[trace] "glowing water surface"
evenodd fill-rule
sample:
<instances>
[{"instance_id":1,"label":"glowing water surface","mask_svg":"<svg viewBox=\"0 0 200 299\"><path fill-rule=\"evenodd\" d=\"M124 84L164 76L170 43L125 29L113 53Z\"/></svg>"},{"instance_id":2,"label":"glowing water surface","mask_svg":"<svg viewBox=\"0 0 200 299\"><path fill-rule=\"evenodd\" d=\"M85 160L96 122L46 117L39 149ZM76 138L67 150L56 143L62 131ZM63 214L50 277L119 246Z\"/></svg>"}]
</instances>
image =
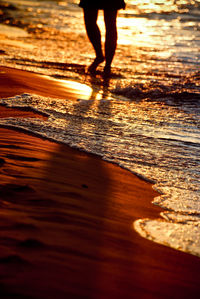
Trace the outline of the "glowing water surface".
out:
<instances>
[{"instance_id":1,"label":"glowing water surface","mask_svg":"<svg viewBox=\"0 0 200 299\"><path fill-rule=\"evenodd\" d=\"M75 101L46 98L27 94L17 96L11 99L2 99L1 103L12 106L23 106L45 112L49 116L47 121L28 119L1 119L1 125L7 125L21 128L80 149L98 154L108 161L116 163L145 178L155 182L155 188L163 194L153 202L168 210L163 213L161 220L138 220L133 226L143 236L155 241L200 256L200 234L199 230L200 210L200 132L200 77L199 68L200 28L199 24L200 12L200 0L127 0L127 9L119 11L118 24L118 46L113 66L114 76L107 83L100 77L102 68L96 78L91 78L85 71L95 55L84 31L82 11L77 5L78 1L44 1L12 0L0 2L13 4L16 9L3 10L2 25L24 28L26 35L19 31L12 35L0 30L0 43L2 52L0 56L0 64L29 70L61 78L61 84L70 84L66 79L80 81L76 83L77 97ZM100 13L99 24L104 33L104 26L102 13Z\"/></svg>"},{"instance_id":2,"label":"glowing water surface","mask_svg":"<svg viewBox=\"0 0 200 299\"><path fill-rule=\"evenodd\" d=\"M120 10L118 18L118 46L116 55L113 63L114 71L121 74L121 79L126 84L134 80L147 80L164 78L164 80L169 80L172 75L181 76L189 72L196 71L198 62L200 58L199 49L200 45L199 14L200 2L187 0L183 1L165 1L149 0L135 1L127 0L127 6L126 10ZM0 60L1 64L13 66L14 62L17 67L29 69L46 74L57 75L76 79L83 80L81 76L85 71L86 66L90 64L94 56L91 46L86 36L84 26L82 11L78 6L78 0L58 1L40 1L14 0L6 1L1 1L15 5L16 9L7 9L3 15L2 19L4 24L18 26L25 29L30 34L26 37L16 36L16 39L33 45L34 49L32 48L28 49L22 46L21 48L9 47L4 44L0 45L7 55L1 55ZM102 38L104 41L104 25L102 11L100 14L98 22L103 33ZM52 70L52 62L55 64ZM63 70L62 64L66 64Z\"/></svg>"}]
</instances>

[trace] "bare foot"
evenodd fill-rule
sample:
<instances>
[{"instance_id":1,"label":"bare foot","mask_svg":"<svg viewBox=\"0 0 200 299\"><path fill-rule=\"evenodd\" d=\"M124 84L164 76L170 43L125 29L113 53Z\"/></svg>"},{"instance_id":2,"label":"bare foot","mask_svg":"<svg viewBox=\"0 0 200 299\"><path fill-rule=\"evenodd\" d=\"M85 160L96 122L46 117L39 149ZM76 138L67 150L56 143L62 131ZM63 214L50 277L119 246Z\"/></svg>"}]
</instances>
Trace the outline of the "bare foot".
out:
<instances>
[{"instance_id":1,"label":"bare foot","mask_svg":"<svg viewBox=\"0 0 200 299\"><path fill-rule=\"evenodd\" d=\"M102 56L98 57L96 57L91 65L89 66L88 71L88 72L93 73L95 72L97 67L98 67L98 65L104 61L104 57Z\"/></svg>"}]
</instances>

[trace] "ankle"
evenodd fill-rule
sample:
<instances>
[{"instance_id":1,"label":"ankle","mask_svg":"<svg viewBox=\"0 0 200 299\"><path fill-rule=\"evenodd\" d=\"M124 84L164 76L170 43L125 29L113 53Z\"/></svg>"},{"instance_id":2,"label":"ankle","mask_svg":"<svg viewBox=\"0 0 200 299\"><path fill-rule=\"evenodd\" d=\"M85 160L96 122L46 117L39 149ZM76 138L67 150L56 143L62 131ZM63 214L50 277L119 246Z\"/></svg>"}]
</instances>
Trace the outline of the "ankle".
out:
<instances>
[{"instance_id":1,"label":"ankle","mask_svg":"<svg viewBox=\"0 0 200 299\"><path fill-rule=\"evenodd\" d=\"M111 65L110 64L108 65L106 64L104 68L104 76L110 76L111 72Z\"/></svg>"},{"instance_id":2,"label":"ankle","mask_svg":"<svg viewBox=\"0 0 200 299\"><path fill-rule=\"evenodd\" d=\"M99 55L96 55L96 56L95 60L101 62L103 62L105 59L103 55L103 54Z\"/></svg>"}]
</instances>

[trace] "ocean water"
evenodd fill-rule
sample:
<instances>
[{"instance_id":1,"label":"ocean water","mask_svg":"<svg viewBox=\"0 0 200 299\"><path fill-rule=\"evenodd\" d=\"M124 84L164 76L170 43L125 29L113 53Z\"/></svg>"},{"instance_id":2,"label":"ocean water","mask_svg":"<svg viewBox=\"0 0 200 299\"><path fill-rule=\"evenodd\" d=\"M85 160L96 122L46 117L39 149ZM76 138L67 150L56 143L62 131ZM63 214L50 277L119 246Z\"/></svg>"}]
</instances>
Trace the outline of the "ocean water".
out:
<instances>
[{"instance_id":1,"label":"ocean water","mask_svg":"<svg viewBox=\"0 0 200 299\"><path fill-rule=\"evenodd\" d=\"M79 83L80 89L87 89L88 97L80 98L75 101L47 98L31 94L18 95L12 98L0 100L1 104L13 107L25 107L44 112L49 118L45 121L34 119L1 119L0 125L20 128L79 149L97 154L107 161L113 162L154 183L153 187L161 193L152 203L164 208L159 219L138 219L132 227L145 238L195 255L200 256L200 73L199 68L200 50L200 1L177 0L134 0L127 1L126 10L120 10L118 18L118 46L113 64L113 74L109 80L102 77L102 65L95 78L87 74L87 67L95 56L85 34L81 10L75 1L13 1L1 1L0 30L1 42L0 64L50 75L63 81L74 80ZM104 33L102 13L99 14L99 25Z\"/></svg>"}]
</instances>

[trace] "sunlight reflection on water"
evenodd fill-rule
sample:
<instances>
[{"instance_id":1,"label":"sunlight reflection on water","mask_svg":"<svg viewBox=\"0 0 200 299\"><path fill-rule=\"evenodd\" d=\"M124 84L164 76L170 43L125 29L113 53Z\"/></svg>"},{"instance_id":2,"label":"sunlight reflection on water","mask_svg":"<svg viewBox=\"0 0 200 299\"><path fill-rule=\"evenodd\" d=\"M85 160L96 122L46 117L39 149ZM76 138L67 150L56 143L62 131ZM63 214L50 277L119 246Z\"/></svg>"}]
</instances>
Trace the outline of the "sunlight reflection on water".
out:
<instances>
[{"instance_id":1,"label":"sunlight reflection on water","mask_svg":"<svg viewBox=\"0 0 200 299\"><path fill-rule=\"evenodd\" d=\"M199 86L200 35L199 18L200 1L174 0L165 1L159 0L127 0L127 9L119 12L118 22L119 38L117 51L113 65L114 73L108 84L101 77L102 66L96 78L92 78L85 72L95 55L85 33L82 12L80 8L76 5L78 1L39 1L22 1L12 0L8 2L20 5L20 10L11 11L5 23L23 27L30 35L16 37L6 44L0 39L2 51L0 62L4 65L15 66L61 78L60 84L72 89L75 94L76 102L55 100L28 95L23 95L8 101L10 105L23 105L48 112L50 119L41 126L41 121L10 119L6 121L9 125L18 126L97 154L142 176L156 181L156 188L164 194L153 202L172 211L171 215L163 216L168 222L140 220L136 225L139 232L152 240L199 255L200 234L195 227L199 227L199 177L199 139ZM105 34L102 11L97 22ZM119 95L118 99L110 96L111 91ZM34 48L22 47L23 43L32 45ZM72 83L69 78L87 84ZM124 95L132 100L122 100ZM189 230L191 238L187 238Z\"/></svg>"}]
</instances>

